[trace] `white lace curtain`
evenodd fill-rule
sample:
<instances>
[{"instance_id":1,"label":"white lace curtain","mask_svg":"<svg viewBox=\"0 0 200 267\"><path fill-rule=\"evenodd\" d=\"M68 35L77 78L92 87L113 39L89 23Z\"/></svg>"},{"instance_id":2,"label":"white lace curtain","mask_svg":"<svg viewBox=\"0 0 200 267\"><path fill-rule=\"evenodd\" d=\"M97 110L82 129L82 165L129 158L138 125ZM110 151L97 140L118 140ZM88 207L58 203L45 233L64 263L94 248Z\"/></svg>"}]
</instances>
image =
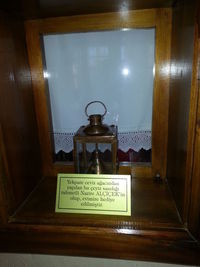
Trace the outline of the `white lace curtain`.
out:
<instances>
[{"instance_id":1,"label":"white lace curtain","mask_svg":"<svg viewBox=\"0 0 200 267\"><path fill-rule=\"evenodd\" d=\"M124 152L126 152L131 148L135 150L137 152L142 148L146 149L147 150L151 148L151 131L142 131L138 132L120 133L118 135L118 148ZM67 153L71 152L73 149L73 133L53 133L55 148L55 153L57 153L62 150L63 151Z\"/></svg>"},{"instance_id":2,"label":"white lace curtain","mask_svg":"<svg viewBox=\"0 0 200 267\"><path fill-rule=\"evenodd\" d=\"M153 73L154 66L155 34L155 29L132 29L130 30L123 30L95 32L49 35L43 36L46 67L44 71L44 75L48 80L54 137L56 146L56 150L62 146L58 145L64 140L69 140L74 132L82 125L88 124L87 118L84 112L85 106L90 102L96 100L102 101L106 106L108 111L105 117L105 123L117 125L121 138L124 147L134 143L134 147L138 150L138 143L130 140L138 140L144 146L142 139L148 139L147 143L151 142L151 138L146 138L151 135L152 113L153 83L154 78ZM89 113L103 113L104 109L99 105L90 106ZM140 138L136 138L140 134Z\"/></svg>"}]
</instances>

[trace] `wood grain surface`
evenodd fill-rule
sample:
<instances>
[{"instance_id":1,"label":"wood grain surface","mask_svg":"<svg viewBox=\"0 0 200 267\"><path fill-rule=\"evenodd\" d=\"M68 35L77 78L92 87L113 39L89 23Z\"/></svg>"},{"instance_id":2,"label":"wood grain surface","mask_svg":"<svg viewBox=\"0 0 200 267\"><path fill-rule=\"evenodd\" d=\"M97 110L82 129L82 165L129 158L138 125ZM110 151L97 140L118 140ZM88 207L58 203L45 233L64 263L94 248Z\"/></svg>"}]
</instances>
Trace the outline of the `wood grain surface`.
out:
<instances>
[{"instance_id":1,"label":"wood grain surface","mask_svg":"<svg viewBox=\"0 0 200 267\"><path fill-rule=\"evenodd\" d=\"M185 222L187 220L188 204L188 193L190 190L191 171L193 156L194 132L197 101L197 88L194 81L192 85L192 70L197 67L193 63L194 54L195 22L194 24L195 14L195 4L189 1L185 1L174 7L173 12L172 37L171 66L170 88L169 123L168 155L167 175L170 186L174 195L175 200L181 216Z\"/></svg>"},{"instance_id":2,"label":"wood grain surface","mask_svg":"<svg viewBox=\"0 0 200 267\"><path fill-rule=\"evenodd\" d=\"M200 113L197 80L198 65L196 58L199 54L198 25L195 30L195 3L189 0L177 1L173 9L173 22L171 26L171 9L154 9L126 12L124 7L129 9L128 2L114 1L109 6L108 1L87 1L88 7L84 6L81 1L71 3L71 8L66 6L62 9L57 5L54 12L45 6L43 12L36 1L24 1L22 16L41 18L52 12L55 16L63 12L66 17L31 20L26 22L26 32L27 44L24 35L23 20L16 15L21 9L12 1L1 5L5 11L0 13L0 161L0 252L11 252L41 253L141 260L200 265L200 247L195 238L199 237L200 227L200 202L199 198L200 184L199 149L200 145L199 132L199 121ZM58 214L54 213L57 172L73 172L73 166L53 164L52 141L49 133L52 126L49 114L48 94L43 76L43 66L40 33L98 30L129 27L157 27L156 45L156 60L154 98L152 166L140 167L131 170L124 165L122 172L133 174L132 182L132 213L131 217L69 214ZM167 6L167 1L133 1L130 6L155 7ZM143 178L155 176L156 171L160 173L162 178L166 178L166 169L169 182ZM121 7L124 12L72 16L88 13L113 11ZM31 75L29 69L26 51L26 44L28 49ZM53 176L41 178L41 169L45 175ZM170 41L172 45L170 58ZM172 26L172 37L170 34ZM169 85L169 74L171 79Z\"/></svg>"},{"instance_id":3,"label":"wood grain surface","mask_svg":"<svg viewBox=\"0 0 200 267\"><path fill-rule=\"evenodd\" d=\"M1 156L4 167L4 174L0 174L3 181L0 189L5 191L4 197L6 197L5 202L9 212L14 211L16 208L30 192L37 183L40 178L40 162L39 147L36 120L33 103L33 95L31 83L31 78L27 58L24 30L24 25L22 20L16 16L1 12L0 15L0 97L0 121L1 131L0 135L1 151Z\"/></svg>"},{"instance_id":4,"label":"wood grain surface","mask_svg":"<svg viewBox=\"0 0 200 267\"><path fill-rule=\"evenodd\" d=\"M140 178L131 180L132 196L131 200L132 206L132 216L122 216L90 215L74 214L69 214L55 213L55 207L56 187L57 179L53 178L44 178L43 180L29 197L21 208L10 218L10 222L43 224L45 223L59 225L84 226L112 227L113 228L118 227L126 229L128 225L128 229L147 229L167 227L181 228L182 224L179 217L177 210L169 189L167 183L160 183L150 179Z\"/></svg>"}]
</instances>

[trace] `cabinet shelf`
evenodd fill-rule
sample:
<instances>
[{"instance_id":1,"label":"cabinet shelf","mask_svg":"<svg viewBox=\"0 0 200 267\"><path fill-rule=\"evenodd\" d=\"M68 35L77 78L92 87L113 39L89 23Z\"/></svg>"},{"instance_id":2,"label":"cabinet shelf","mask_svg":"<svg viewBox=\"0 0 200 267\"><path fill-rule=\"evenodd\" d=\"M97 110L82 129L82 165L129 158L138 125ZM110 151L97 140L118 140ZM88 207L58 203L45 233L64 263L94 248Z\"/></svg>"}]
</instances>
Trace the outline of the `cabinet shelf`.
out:
<instances>
[{"instance_id":1,"label":"cabinet shelf","mask_svg":"<svg viewBox=\"0 0 200 267\"><path fill-rule=\"evenodd\" d=\"M91 215L55 213L56 181L55 177L44 178L24 202L10 218L6 228L0 230L1 239L0 248L1 251L18 252L61 254L113 258L136 259L152 261L160 261L176 263L193 264L199 262L199 249L197 243L191 236L185 228L181 221L167 183L156 183L152 179L142 178L132 179L132 216L126 216Z\"/></svg>"},{"instance_id":2,"label":"cabinet shelf","mask_svg":"<svg viewBox=\"0 0 200 267\"><path fill-rule=\"evenodd\" d=\"M87 226L112 227L117 228L141 229L152 228L181 228L181 222L174 202L168 187L167 183L157 183L151 179L143 178L133 178L131 183L132 185L132 215L130 216L91 215L77 214L55 213L56 183L56 178L44 178L26 200L20 207L13 216L10 217L10 222L15 223L55 224L58 225Z\"/></svg>"}]
</instances>

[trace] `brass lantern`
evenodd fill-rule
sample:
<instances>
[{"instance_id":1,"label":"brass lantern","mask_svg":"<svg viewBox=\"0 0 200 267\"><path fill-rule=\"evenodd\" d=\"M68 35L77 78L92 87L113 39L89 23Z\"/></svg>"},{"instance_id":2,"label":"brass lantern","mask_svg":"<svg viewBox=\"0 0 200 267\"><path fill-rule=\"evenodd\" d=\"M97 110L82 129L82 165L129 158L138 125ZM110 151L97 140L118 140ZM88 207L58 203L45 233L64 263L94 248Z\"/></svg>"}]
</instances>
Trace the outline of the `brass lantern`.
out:
<instances>
[{"instance_id":1,"label":"brass lantern","mask_svg":"<svg viewBox=\"0 0 200 267\"><path fill-rule=\"evenodd\" d=\"M100 101L91 101L85 108L85 113L90 123L89 125L80 127L76 133L73 139L74 143L74 159L75 169L77 173L107 174L117 174L117 127L113 125L109 126L102 123L103 119L107 112L106 106ZM102 104L105 110L104 115L96 114L88 115L87 110L90 104L98 103Z\"/></svg>"}]
</instances>

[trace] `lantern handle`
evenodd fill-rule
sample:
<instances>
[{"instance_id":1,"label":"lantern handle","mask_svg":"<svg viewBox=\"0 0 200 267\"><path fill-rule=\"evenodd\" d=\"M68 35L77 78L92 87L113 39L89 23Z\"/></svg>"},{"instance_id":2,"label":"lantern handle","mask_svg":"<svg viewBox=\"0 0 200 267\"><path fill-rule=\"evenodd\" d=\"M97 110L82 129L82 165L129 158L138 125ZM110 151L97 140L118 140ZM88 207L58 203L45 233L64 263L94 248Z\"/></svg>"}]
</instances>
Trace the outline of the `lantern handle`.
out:
<instances>
[{"instance_id":1,"label":"lantern handle","mask_svg":"<svg viewBox=\"0 0 200 267\"><path fill-rule=\"evenodd\" d=\"M104 117L106 115L107 111L107 109L104 103L100 101L91 101L90 104L89 102L85 108L85 113L88 118L89 116L87 112L87 110L89 106L90 105L94 103L98 103L102 104L105 110L104 114L100 116Z\"/></svg>"}]
</instances>

